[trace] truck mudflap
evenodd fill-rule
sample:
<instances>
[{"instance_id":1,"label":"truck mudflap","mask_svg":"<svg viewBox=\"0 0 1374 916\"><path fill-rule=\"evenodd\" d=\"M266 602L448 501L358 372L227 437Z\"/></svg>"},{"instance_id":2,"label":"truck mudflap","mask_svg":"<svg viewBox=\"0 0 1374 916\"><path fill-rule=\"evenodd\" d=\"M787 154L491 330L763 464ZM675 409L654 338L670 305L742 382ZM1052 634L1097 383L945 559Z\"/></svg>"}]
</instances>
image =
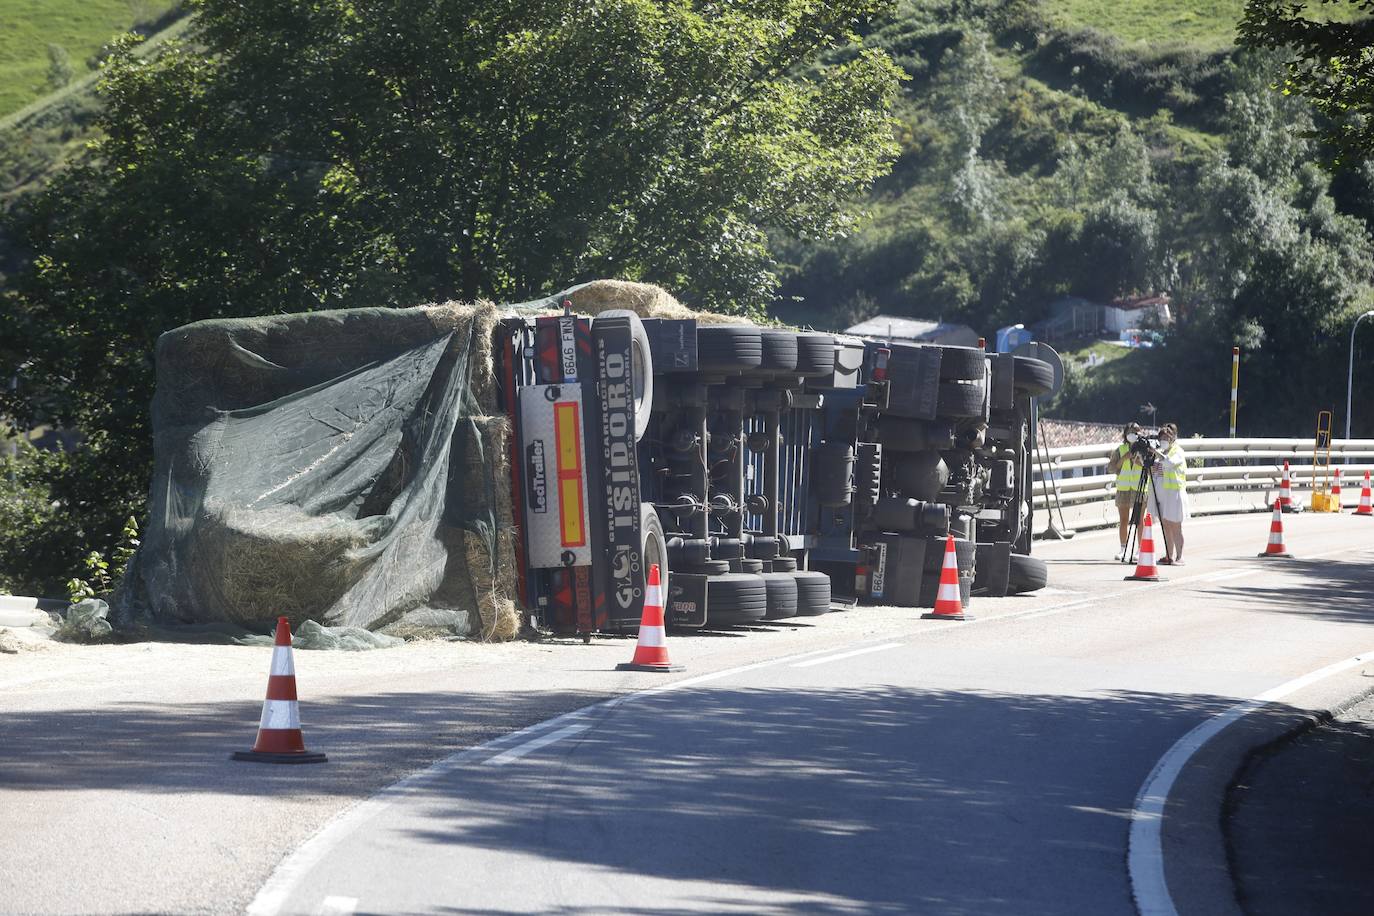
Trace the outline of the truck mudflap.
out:
<instances>
[{"instance_id":1,"label":"truck mudflap","mask_svg":"<svg viewBox=\"0 0 1374 916\"><path fill-rule=\"evenodd\" d=\"M669 626L684 628L699 628L705 626L707 618L707 587L708 575L672 572L670 578L669 586L664 605L665 623Z\"/></svg>"}]
</instances>

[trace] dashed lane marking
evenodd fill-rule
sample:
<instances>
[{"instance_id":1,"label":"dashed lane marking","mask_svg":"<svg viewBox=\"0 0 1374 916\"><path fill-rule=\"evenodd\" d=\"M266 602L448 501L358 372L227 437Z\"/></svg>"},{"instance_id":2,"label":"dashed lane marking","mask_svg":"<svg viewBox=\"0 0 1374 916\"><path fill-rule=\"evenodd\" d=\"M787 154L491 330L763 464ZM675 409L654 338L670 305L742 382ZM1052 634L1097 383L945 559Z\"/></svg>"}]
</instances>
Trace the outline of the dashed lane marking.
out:
<instances>
[{"instance_id":1,"label":"dashed lane marking","mask_svg":"<svg viewBox=\"0 0 1374 916\"><path fill-rule=\"evenodd\" d=\"M467 764L531 735L603 715L623 703L682 689L768 667L787 665L809 658L834 653L834 647L782 657L674 681L613 698L532 725L456 753L415 774L398 781L336 816L281 862L246 910L252 916L276 916L306 875L352 833L418 787L438 781ZM1014 621L1060 613L1098 602L1158 587L1200 582L1212 573L1157 583L1150 583L1116 593L1077 600L1045 608L965 621L933 622L915 635L924 635L1000 621ZM1342 548L1305 557L1311 559L1368 548Z\"/></svg>"},{"instance_id":2,"label":"dashed lane marking","mask_svg":"<svg viewBox=\"0 0 1374 916\"><path fill-rule=\"evenodd\" d=\"M857 656L902 647L904 643L886 643L823 657L801 662L793 663L790 667L799 668L804 668L833 662Z\"/></svg>"}]
</instances>

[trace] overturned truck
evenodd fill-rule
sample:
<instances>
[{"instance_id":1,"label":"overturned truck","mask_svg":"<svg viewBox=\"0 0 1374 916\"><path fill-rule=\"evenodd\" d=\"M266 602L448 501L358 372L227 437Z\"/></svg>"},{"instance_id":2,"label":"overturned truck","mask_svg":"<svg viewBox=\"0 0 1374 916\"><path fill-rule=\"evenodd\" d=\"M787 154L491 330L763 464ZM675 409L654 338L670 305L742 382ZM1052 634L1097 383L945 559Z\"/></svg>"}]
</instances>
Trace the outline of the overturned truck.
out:
<instances>
[{"instance_id":1,"label":"overturned truck","mask_svg":"<svg viewBox=\"0 0 1374 916\"><path fill-rule=\"evenodd\" d=\"M115 603L126 619L258 625L278 615L405 635L449 634L509 638L525 626L581 635L638 626L648 566L658 564L668 583L665 612L669 627L714 627L817 614L858 604L932 606L946 537L955 537L962 597L1030 591L1045 584L1045 566L1030 556L1029 456L1035 436L1035 398L1053 387L1052 369L1039 360L956 347L900 345L817 332L758 327L691 312L654 287L600 280L536 302L504 307L447 305L398 310L371 309L202 322L164 334L157 349L158 388L153 411L156 461L146 536Z\"/></svg>"},{"instance_id":2,"label":"overturned truck","mask_svg":"<svg viewBox=\"0 0 1374 916\"><path fill-rule=\"evenodd\" d=\"M520 603L552 630L578 633L632 627L639 622L644 571L650 563L669 571L665 616L670 627L726 626L819 613L860 603L933 607L947 535L954 535L963 601L976 593L999 596L1044 586L1045 566L1030 556L1031 508L1028 460L1035 432L1035 402L1053 386L1053 369L1041 360L971 348L887 344L825 333L640 317L625 310L580 317L569 304L565 314L503 320L500 325L501 398L512 428L511 467L519 536Z\"/></svg>"}]
</instances>

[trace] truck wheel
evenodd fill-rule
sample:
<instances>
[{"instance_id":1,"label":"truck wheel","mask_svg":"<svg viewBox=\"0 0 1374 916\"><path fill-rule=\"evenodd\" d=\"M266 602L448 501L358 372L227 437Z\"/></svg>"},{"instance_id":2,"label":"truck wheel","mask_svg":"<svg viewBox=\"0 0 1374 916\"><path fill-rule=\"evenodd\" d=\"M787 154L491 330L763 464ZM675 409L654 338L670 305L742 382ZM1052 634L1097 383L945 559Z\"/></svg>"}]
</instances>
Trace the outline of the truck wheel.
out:
<instances>
[{"instance_id":1,"label":"truck wheel","mask_svg":"<svg viewBox=\"0 0 1374 916\"><path fill-rule=\"evenodd\" d=\"M1047 565L1039 558L1013 553L1010 557L1007 594L1020 594L1037 590L1047 585Z\"/></svg>"},{"instance_id":2,"label":"truck wheel","mask_svg":"<svg viewBox=\"0 0 1374 916\"><path fill-rule=\"evenodd\" d=\"M697 328L698 370L705 372L743 372L759 368L763 359L763 347L760 329L751 326L729 325L708 325Z\"/></svg>"},{"instance_id":3,"label":"truck wheel","mask_svg":"<svg viewBox=\"0 0 1374 916\"><path fill-rule=\"evenodd\" d=\"M966 382L940 382L937 403L937 415L946 418L981 418L985 416L986 387L981 381L976 383Z\"/></svg>"},{"instance_id":4,"label":"truck wheel","mask_svg":"<svg viewBox=\"0 0 1374 916\"><path fill-rule=\"evenodd\" d=\"M829 375L835 371L835 339L833 335L813 332L800 332L795 335L797 346L796 375L811 377Z\"/></svg>"},{"instance_id":5,"label":"truck wheel","mask_svg":"<svg viewBox=\"0 0 1374 916\"><path fill-rule=\"evenodd\" d=\"M707 578L707 626L726 626L752 623L763 618L767 612L767 591L763 578L759 575L739 573L728 573Z\"/></svg>"},{"instance_id":6,"label":"truck wheel","mask_svg":"<svg viewBox=\"0 0 1374 916\"><path fill-rule=\"evenodd\" d=\"M938 596L939 572L926 572L923 579L917 606L922 607L933 608ZM961 605L967 607L970 601L972 592L973 570L961 570L959 574L958 581Z\"/></svg>"},{"instance_id":7,"label":"truck wheel","mask_svg":"<svg viewBox=\"0 0 1374 916\"><path fill-rule=\"evenodd\" d=\"M787 574L795 579L797 587L797 616L818 616L831 611L831 585L829 576L821 572L809 570L800 570Z\"/></svg>"},{"instance_id":8,"label":"truck wheel","mask_svg":"<svg viewBox=\"0 0 1374 916\"><path fill-rule=\"evenodd\" d=\"M641 534L643 567L647 586L649 568L654 564L659 565L660 581L660 593L665 599L669 592L669 577L670 573L666 540L660 519L653 505L649 503L641 503Z\"/></svg>"},{"instance_id":9,"label":"truck wheel","mask_svg":"<svg viewBox=\"0 0 1374 916\"><path fill-rule=\"evenodd\" d=\"M953 445L953 430L949 424L889 416L879 418L877 437L885 449L902 452L919 452L949 448ZM898 462L904 459L893 459Z\"/></svg>"},{"instance_id":10,"label":"truck wheel","mask_svg":"<svg viewBox=\"0 0 1374 916\"><path fill-rule=\"evenodd\" d=\"M767 607L765 619L772 620L789 618L797 615L798 607L798 589L796 580L793 574L781 572L762 573L766 589Z\"/></svg>"},{"instance_id":11,"label":"truck wheel","mask_svg":"<svg viewBox=\"0 0 1374 916\"><path fill-rule=\"evenodd\" d=\"M1030 357L1015 356L1014 361L1014 372L1013 379L1014 387L1020 392L1033 397L1043 396L1053 390L1054 382L1054 371L1048 362Z\"/></svg>"},{"instance_id":12,"label":"truck wheel","mask_svg":"<svg viewBox=\"0 0 1374 916\"><path fill-rule=\"evenodd\" d=\"M945 549L945 537L928 538L923 563L924 570L929 573L934 573L937 581L939 572L943 565ZM962 574L966 569L972 573L976 560L976 545L965 538L955 536L956 559L958 568Z\"/></svg>"},{"instance_id":13,"label":"truck wheel","mask_svg":"<svg viewBox=\"0 0 1374 916\"><path fill-rule=\"evenodd\" d=\"M796 333L780 330L766 329L761 332L762 354L761 370L771 373L789 374L795 371L797 363L798 349Z\"/></svg>"},{"instance_id":14,"label":"truck wheel","mask_svg":"<svg viewBox=\"0 0 1374 916\"><path fill-rule=\"evenodd\" d=\"M648 338L639 316L628 310L609 310L599 314L597 318L617 317L629 319L631 330L632 382L634 409L635 439L642 440L649 423L653 400L653 362Z\"/></svg>"},{"instance_id":15,"label":"truck wheel","mask_svg":"<svg viewBox=\"0 0 1374 916\"><path fill-rule=\"evenodd\" d=\"M682 565L676 571L683 573L712 576L725 574L730 572L729 560L708 560L702 563Z\"/></svg>"},{"instance_id":16,"label":"truck wheel","mask_svg":"<svg viewBox=\"0 0 1374 916\"><path fill-rule=\"evenodd\" d=\"M987 361L986 354L982 349L952 346L940 346L941 356L939 377L942 381L957 380L984 380Z\"/></svg>"},{"instance_id":17,"label":"truck wheel","mask_svg":"<svg viewBox=\"0 0 1374 916\"><path fill-rule=\"evenodd\" d=\"M934 451L921 451L899 456L899 460L892 462L894 482L903 496L929 502L936 500L940 490L948 481L949 471L939 453Z\"/></svg>"}]
</instances>

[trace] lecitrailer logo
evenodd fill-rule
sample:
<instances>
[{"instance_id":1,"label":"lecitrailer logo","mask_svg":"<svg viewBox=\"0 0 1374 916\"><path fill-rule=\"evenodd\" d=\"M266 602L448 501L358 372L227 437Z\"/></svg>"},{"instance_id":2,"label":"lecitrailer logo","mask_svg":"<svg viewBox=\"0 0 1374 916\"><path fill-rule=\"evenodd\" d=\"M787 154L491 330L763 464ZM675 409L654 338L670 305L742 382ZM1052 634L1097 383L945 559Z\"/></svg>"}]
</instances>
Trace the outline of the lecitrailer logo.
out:
<instances>
[{"instance_id":1,"label":"lecitrailer logo","mask_svg":"<svg viewBox=\"0 0 1374 916\"><path fill-rule=\"evenodd\" d=\"M528 495L528 504L530 511L542 514L547 512L548 501L545 452L543 439L534 439L526 448L526 477L529 482Z\"/></svg>"}]
</instances>

